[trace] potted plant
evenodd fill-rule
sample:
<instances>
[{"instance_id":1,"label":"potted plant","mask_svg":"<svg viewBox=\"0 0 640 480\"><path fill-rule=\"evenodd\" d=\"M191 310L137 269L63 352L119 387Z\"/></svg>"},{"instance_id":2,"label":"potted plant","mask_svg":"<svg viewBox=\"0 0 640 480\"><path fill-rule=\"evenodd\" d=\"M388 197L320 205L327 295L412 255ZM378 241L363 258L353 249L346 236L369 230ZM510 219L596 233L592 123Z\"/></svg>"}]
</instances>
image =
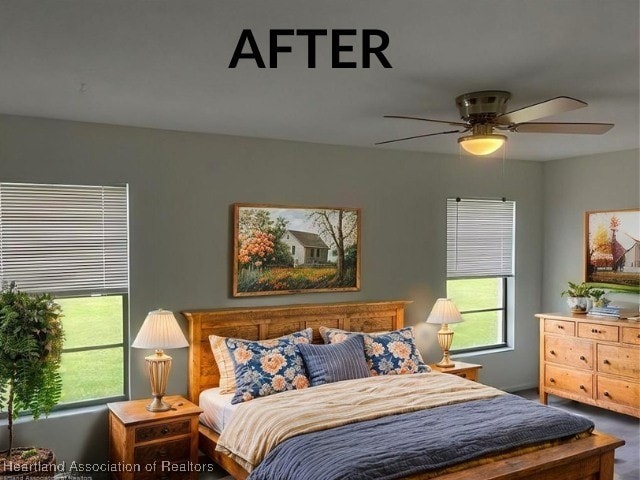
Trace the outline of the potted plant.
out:
<instances>
[{"instance_id":1,"label":"potted plant","mask_svg":"<svg viewBox=\"0 0 640 480\"><path fill-rule=\"evenodd\" d=\"M567 296L567 303L572 313L587 313L589 306L589 298L591 287L583 282L579 284L569 281L568 284L569 288L561 293L561 296Z\"/></svg>"},{"instance_id":2,"label":"potted plant","mask_svg":"<svg viewBox=\"0 0 640 480\"><path fill-rule=\"evenodd\" d=\"M611 301L605 298L606 291L601 289L591 289L589 295L592 300L595 307L603 307L607 306Z\"/></svg>"},{"instance_id":3,"label":"potted plant","mask_svg":"<svg viewBox=\"0 0 640 480\"><path fill-rule=\"evenodd\" d=\"M60 400L62 388L62 381L59 372L61 353L64 335L61 323L61 310L59 305L53 302L49 294L32 294L18 290L13 282L8 287L4 285L0 291L0 408L7 412L9 436L8 441L8 449L0 453L0 475L8 475L12 477L54 476L55 458L51 450L40 448L17 448L13 446L13 433L14 421L21 412L27 412L37 420L42 414L47 415Z\"/></svg>"}]
</instances>

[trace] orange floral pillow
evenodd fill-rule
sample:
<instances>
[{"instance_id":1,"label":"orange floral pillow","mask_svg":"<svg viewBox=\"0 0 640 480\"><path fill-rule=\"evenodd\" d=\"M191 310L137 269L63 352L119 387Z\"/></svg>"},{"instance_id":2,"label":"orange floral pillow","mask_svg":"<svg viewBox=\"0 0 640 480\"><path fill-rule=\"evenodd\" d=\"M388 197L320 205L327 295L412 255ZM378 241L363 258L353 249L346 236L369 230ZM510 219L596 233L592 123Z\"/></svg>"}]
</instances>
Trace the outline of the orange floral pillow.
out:
<instances>
[{"instance_id":1,"label":"orange floral pillow","mask_svg":"<svg viewBox=\"0 0 640 480\"><path fill-rule=\"evenodd\" d=\"M234 367L235 387L235 392L231 402L233 404L289 390L309 387L309 381L302 358L295 345L302 343L310 343L313 335L313 329L309 328L298 332L274 339L255 341L233 338L223 338L229 357L223 361L228 363L230 359Z\"/></svg>"},{"instance_id":2,"label":"orange floral pillow","mask_svg":"<svg viewBox=\"0 0 640 480\"><path fill-rule=\"evenodd\" d=\"M219 383L220 393L233 393L236 391L235 368L235 363L232 357L232 353L227 346L226 340L240 340L231 338L214 335L210 335L209 340L214 357L220 373L220 378ZM299 337L304 337L311 341L312 337L312 329L309 328L304 330L280 337L276 339L270 339L256 342L272 342L275 340L288 340L293 341Z\"/></svg>"}]
</instances>

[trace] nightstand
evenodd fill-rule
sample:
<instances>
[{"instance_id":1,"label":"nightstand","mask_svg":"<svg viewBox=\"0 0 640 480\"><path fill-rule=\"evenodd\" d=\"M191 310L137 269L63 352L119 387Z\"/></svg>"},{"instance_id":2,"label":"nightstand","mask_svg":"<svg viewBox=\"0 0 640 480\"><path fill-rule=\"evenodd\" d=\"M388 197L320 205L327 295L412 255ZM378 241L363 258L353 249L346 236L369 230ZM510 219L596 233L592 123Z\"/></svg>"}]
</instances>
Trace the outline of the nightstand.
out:
<instances>
[{"instance_id":1,"label":"nightstand","mask_svg":"<svg viewBox=\"0 0 640 480\"><path fill-rule=\"evenodd\" d=\"M109 459L113 467L112 478L120 480L188 479L195 480L199 477L195 467L198 462L198 417L202 410L198 406L179 396L168 396L163 399L175 408L166 412L150 412L145 409L150 399L109 403Z\"/></svg>"},{"instance_id":2,"label":"nightstand","mask_svg":"<svg viewBox=\"0 0 640 480\"><path fill-rule=\"evenodd\" d=\"M456 375L474 381L478 381L478 372L482 367L482 365L455 361L455 366L448 368L439 367L434 364L428 365L435 371Z\"/></svg>"}]
</instances>

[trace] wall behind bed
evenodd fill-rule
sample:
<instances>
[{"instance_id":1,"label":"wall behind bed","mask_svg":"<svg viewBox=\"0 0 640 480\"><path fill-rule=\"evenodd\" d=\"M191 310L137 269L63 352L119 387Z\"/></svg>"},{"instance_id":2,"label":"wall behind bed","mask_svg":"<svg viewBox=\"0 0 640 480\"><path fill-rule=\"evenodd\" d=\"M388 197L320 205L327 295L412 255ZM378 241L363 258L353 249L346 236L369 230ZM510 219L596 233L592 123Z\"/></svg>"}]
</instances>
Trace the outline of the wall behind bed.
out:
<instances>
[{"instance_id":1,"label":"wall behind bed","mask_svg":"<svg viewBox=\"0 0 640 480\"><path fill-rule=\"evenodd\" d=\"M130 334L135 335L149 310L161 307L175 311L198 308L395 299L413 300L406 313L407 325L420 325L421 349L428 361L438 361L441 354L435 338L435 326L422 325L436 298L445 295L445 199L452 196L507 197L517 201L515 334L511 333L515 349L466 359L485 364L480 378L487 384L511 390L534 386L537 381L538 331L532 315L540 310L543 232L542 205L543 163L507 160L504 180L499 159L459 158L454 141L451 155L440 155L169 131L0 115L0 181L81 184L129 183L130 187ZM230 295L230 204L244 202L325 206L362 207L362 291L349 293L324 293L233 299ZM18 431L17 443L45 445L54 448L61 461L104 462L107 457L107 415L104 407L54 414L50 419L23 423ZM131 398L149 397L148 381L143 367L145 351L131 350ZM186 393L187 350L173 350L174 366L168 393Z\"/></svg>"}]
</instances>

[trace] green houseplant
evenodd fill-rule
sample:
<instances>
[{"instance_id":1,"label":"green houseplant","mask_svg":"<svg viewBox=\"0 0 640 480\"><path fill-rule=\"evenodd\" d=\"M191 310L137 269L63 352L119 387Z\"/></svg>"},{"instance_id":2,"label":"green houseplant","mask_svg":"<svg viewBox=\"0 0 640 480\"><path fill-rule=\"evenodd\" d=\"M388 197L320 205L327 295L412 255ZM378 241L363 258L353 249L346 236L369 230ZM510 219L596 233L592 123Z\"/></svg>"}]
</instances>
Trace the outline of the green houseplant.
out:
<instances>
[{"instance_id":1,"label":"green houseplant","mask_svg":"<svg viewBox=\"0 0 640 480\"><path fill-rule=\"evenodd\" d=\"M22 412L28 412L37 420L42 414L47 415L60 400L62 388L62 381L59 372L61 353L64 335L60 319L61 313L60 306L54 302L48 294L33 294L18 290L14 282L0 290L0 409L7 412L9 434L7 451L0 452L0 458L4 456L4 472L0 468L0 474L15 476L26 471L20 465L28 464L32 470L28 476L35 476L43 470L39 465L56 463L52 451L39 448L14 448L13 443L14 420Z\"/></svg>"},{"instance_id":2,"label":"green houseplant","mask_svg":"<svg viewBox=\"0 0 640 480\"><path fill-rule=\"evenodd\" d=\"M610 302L606 297L605 299L606 291L601 289L591 289L589 296L593 301L593 305L597 307L603 307L607 306Z\"/></svg>"},{"instance_id":3,"label":"green houseplant","mask_svg":"<svg viewBox=\"0 0 640 480\"><path fill-rule=\"evenodd\" d=\"M586 313L589 307L589 298L591 290L590 286L583 282L579 284L569 281L567 290L561 291L561 296L568 296L567 303L572 313Z\"/></svg>"}]
</instances>

